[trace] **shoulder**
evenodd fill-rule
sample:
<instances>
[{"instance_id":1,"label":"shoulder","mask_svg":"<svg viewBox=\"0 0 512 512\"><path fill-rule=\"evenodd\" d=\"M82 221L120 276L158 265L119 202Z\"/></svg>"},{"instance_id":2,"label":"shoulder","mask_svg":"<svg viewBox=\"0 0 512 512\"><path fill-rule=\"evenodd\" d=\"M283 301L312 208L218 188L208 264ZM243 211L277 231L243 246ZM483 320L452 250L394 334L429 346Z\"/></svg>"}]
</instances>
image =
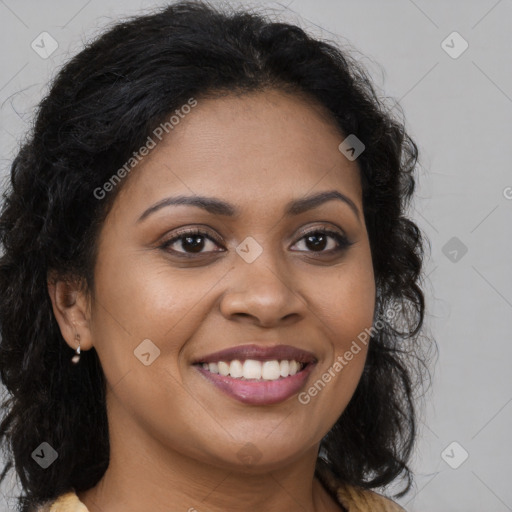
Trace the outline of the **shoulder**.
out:
<instances>
[{"instance_id":1,"label":"shoulder","mask_svg":"<svg viewBox=\"0 0 512 512\"><path fill-rule=\"evenodd\" d=\"M336 490L336 494L341 504L350 512L407 512L401 506L388 498L373 491L348 485L339 485Z\"/></svg>"},{"instance_id":2,"label":"shoulder","mask_svg":"<svg viewBox=\"0 0 512 512\"><path fill-rule=\"evenodd\" d=\"M89 512L86 506L79 499L75 492L76 491L69 491L59 496L55 499L47 502L43 504L34 511L36 512Z\"/></svg>"},{"instance_id":3,"label":"shoulder","mask_svg":"<svg viewBox=\"0 0 512 512\"><path fill-rule=\"evenodd\" d=\"M320 460L317 464L317 475L322 483L329 489L332 495L335 495L339 503L349 512L406 512L405 509L390 499L374 491L353 485L346 484L337 479L326 464Z\"/></svg>"}]
</instances>

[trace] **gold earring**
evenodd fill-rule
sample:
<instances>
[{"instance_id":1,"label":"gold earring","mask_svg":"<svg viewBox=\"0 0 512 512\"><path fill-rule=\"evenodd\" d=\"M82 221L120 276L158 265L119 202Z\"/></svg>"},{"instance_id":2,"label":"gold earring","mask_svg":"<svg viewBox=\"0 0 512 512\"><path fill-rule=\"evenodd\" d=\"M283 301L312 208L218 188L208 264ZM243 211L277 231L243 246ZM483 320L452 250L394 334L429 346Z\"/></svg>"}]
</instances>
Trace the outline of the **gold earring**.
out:
<instances>
[{"instance_id":1,"label":"gold earring","mask_svg":"<svg viewBox=\"0 0 512 512\"><path fill-rule=\"evenodd\" d=\"M75 336L75 338L78 342L78 347L76 350L76 354L72 357L71 362L74 364L78 363L80 359L80 335L77 333Z\"/></svg>"}]
</instances>

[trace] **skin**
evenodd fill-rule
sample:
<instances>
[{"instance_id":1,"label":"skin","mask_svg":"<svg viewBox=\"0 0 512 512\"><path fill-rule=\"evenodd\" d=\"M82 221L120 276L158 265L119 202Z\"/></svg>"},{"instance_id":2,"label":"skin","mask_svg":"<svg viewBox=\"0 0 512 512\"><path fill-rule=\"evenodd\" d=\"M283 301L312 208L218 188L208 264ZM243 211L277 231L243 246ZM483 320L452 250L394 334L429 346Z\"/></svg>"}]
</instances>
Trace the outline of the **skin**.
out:
<instances>
[{"instance_id":1,"label":"skin","mask_svg":"<svg viewBox=\"0 0 512 512\"><path fill-rule=\"evenodd\" d=\"M264 345L290 344L313 352L318 361L303 390L322 377L364 329L372 326L375 301L375 286L370 247L363 216L362 193L357 161L349 161L337 148L344 137L318 104L301 96L270 90L256 93L203 100L136 167L126 179L100 232L94 291L83 290L63 280L48 285L55 315L67 344L76 349L75 333L81 334L81 351L96 349L107 380L107 408L110 442L110 467L95 487L77 494L91 512L188 511L336 511L342 510L313 475L320 442L347 406L361 377L367 351L364 347L306 406L300 403L296 394L282 403L263 406L246 405L220 392L190 364L198 357L233 346L254 342ZM240 209L240 215L229 219L189 205L167 206L136 222L146 209L168 196L196 194L217 197ZM284 217L285 204L294 199L327 190L338 190L355 202L359 218L344 201L332 200L298 215ZM198 226L209 235L217 236L221 244L204 237L199 253L181 238L165 250L158 246L176 234L179 228ZM332 229L347 236L352 245L333 253L339 242L329 236L317 249L299 230ZM256 260L248 264L234 249L250 235L264 250ZM151 339L161 354L147 367L133 353L144 339ZM252 465L241 459L238 452L248 444L257 455ZM172 254L172 250L193 256L189 260Z\"/></svg>"}]
</instances>

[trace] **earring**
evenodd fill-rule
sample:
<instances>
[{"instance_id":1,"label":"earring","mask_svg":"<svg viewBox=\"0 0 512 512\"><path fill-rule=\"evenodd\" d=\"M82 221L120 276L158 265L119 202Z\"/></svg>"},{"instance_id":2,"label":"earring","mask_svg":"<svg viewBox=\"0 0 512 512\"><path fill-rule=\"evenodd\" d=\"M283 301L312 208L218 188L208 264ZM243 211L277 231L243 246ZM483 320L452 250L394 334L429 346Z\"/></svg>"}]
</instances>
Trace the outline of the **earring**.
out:
<instances>
[{"instance_id":1,"label":"earring","mask_svg":"<svg viewBox=\"0 0 512 512\"><path fill-rule=\"evenodd\" d=\"M75 338L78 342L78 347L76 350L76 354L72 357L71 362L74 364L78 363L80 359L80 335L77 333L75 336Z\"/></svg>"}]
</instances>

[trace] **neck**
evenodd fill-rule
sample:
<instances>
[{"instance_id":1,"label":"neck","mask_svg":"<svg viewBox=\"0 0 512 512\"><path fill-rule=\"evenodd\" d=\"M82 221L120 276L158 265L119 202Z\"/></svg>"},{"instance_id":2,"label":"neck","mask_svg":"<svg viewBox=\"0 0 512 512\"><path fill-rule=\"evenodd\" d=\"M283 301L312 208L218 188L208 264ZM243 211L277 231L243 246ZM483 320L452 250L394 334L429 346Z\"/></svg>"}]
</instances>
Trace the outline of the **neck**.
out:
<instances>
[{"instance_id":1,"label":"neck","mask_svg":"<svg viewBox=\"0 0 512 512\"><path fill-rule=\"evenodd\" d=\"M314 445L294 460L271 468L243 465L213 465L166 446L134 424L133 419L124 418L127 422L121 422L117 425L109 423L110 439L110 463L104 475L94 488L77 493L90 512L138 512L143 509L155 512L166 512L173 510L192 512L226 512L244 512L249 509L255 512L280 512L284 510L300 510L304 512L337 511L343 510L314 476L318 445Z\"/></svg>"}]
</instances>

